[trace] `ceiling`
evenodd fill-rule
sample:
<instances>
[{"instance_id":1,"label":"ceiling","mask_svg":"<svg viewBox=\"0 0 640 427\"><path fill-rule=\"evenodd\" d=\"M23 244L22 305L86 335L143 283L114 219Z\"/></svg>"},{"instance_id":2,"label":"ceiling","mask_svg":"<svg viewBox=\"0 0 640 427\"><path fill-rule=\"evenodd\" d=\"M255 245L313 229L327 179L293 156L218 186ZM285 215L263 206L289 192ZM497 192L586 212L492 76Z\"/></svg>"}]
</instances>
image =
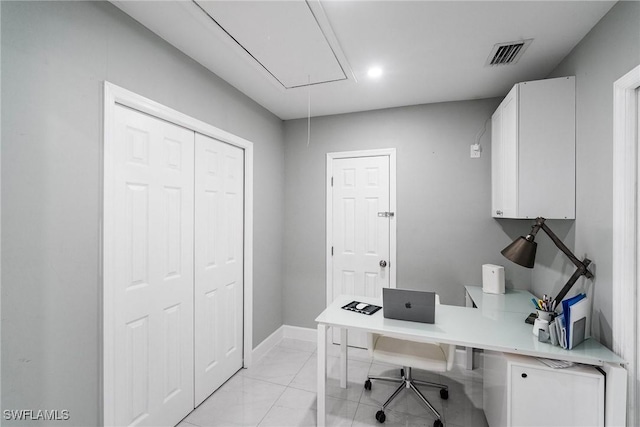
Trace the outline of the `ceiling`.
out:
<instances>
[{"instance_id":1,"label":"ceiling","mask_svg":"<svg viewBox=\"0 0 640 427\"><path fill-rule=\"evenodd\" d=\"M179 1L112 1L122 10L283 120L420 104L504 96L514 83L545 78L607 12L615 1L385 1L289 0L229 1L185 0ZM533 39L517 62L506 65L488 66L487 61L494 44ZM382 69L382 75L376 78L368 77L368 70L374 65Z\"/></svg>"}]
</instances>

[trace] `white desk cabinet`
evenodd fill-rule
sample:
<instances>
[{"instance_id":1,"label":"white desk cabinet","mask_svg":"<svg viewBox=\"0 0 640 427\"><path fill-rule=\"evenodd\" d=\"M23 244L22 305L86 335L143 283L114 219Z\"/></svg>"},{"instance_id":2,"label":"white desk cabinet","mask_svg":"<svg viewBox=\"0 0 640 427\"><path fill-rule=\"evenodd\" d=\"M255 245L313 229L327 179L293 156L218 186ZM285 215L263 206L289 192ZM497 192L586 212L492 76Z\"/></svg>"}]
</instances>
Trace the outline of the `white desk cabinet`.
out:
<instances>
[{"instance_id":1,"label":"white desk cabinet","mask_svg":"<svg viewBox=\"0 0 640 427\"><path fill-rule=\"evenodd\" d=\"M594 367L584 365L563 369L552 369L532 357L488 351L485 352L484 395L483 405L489 427L512 426L581 426L605 426L605 376Z\"/></svg>"},{"instance_id":2,"label":"white desk cabinet","mask_svg":"<svg viewBox=\"0 0 640 427\"><path fill-rule=\"evenodd\" d=\"M520 83L515 85L502 102L492 117L492 216L498 218L534 218L541 216L550 219L575 219L575 77L564 77L552 79Z\"/></svg>"},{"instance_id":3,"label":"white desk cabinet","mask_svg":"<svg viewBox=\"0 0 640 427\"><path fill-rule=\"evenodd\" d=\"M346 339L350 330L355 330L385 335L396 338L456 345L484 349L488 355L505 353L559 359L601 367L607 374L607 427L624 426L626 410L626 371L619 366L625 361L591 337L572 350L568 350L546 343L540 343L531 332L531 326L523 321L523 313L503 310L506 308L520 310L520 298L525 298L527 293L509 292L497 299L484 295L479 298L476 291L481 289L468 286L467 291L478 307L478 309L440 304L436 306L435 324L428 324L384 318L382 309L370 316L342 309L344 305L354 300L377 305L383 304L380 299L361 296L340 295L315 319L318 324L317 333L317 426L326 426L327 333L329 328L340 328L341 339L339 366L341 387L346 388L348 383L348 348ZM593 392L589 385L578 381L573 385L563 380L540 391L523 389L517 391L527 394L523 399L530 403L540 395L540 410L556 414L551 416L552 423L555 418L564 422L566 414L555 413L558 407L545 402L557 398L561 402L566 402L566 394L577 393L582 396L583 390L574 391L575 388L584 388L586 397L594 394L602 397L602 392ZM485 354L485 395L490 399L485 404L489 420L504 409L506 419L506 406L500 402L517 403L523 400L500 398L499 393L516 392L502 388L490 386L499 374L486 372L493 364ZM561 412L573 413L592 410L589 400L577 399L575 405L568 402ZM506 425L506 421L502 424L492 423L492 427ZM571 372L566 370L556 375L565 375ZM603 406L597 406L598 411L603 411ZM524 359L537 363L536 359ZM495 382L507 384L506 380ZM503 370L502 378L507 378ZM499 373L500 369L491 369ZM508 360L503 357L497 360Z\"/></svg>"}]
</instances>

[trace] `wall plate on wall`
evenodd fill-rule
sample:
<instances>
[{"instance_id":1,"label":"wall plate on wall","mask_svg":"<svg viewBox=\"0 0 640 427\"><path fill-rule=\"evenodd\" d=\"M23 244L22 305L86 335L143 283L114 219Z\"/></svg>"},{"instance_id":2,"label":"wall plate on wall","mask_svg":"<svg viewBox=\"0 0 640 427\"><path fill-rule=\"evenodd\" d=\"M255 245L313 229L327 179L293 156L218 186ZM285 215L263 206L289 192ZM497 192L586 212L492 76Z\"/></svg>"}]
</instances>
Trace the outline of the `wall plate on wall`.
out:
<instances>
[{"instance_id":1,"label":"wall plate on wall","mask_svg":"<svg viewBox=\"0 0 640 427\"><path fill-rule=\"evenodd\" d=\"M472 144L470 147L470 157L473 158L480 158L481 156L481 152L482 150L480 145L478 144Z\"/></svg>"}]
</instances>

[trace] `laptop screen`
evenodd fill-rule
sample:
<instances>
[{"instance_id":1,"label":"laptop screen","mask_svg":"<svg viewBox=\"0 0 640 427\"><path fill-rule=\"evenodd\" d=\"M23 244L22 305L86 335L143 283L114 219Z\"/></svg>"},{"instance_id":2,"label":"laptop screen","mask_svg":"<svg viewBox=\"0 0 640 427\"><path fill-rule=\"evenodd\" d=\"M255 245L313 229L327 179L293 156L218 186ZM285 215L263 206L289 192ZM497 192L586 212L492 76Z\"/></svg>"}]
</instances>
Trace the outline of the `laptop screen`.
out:
<instances>
[{"instance_id":1,"label":"laptop screen","mask_svg":"<svg viewBox=\"0 0 640 427\"><path fill-rule=\"evenodd\" d=\"M383 316L386 318L426 323L434 323L435 319L435 292L419 291L404 289L383 288Z\"/></svg>"}]
</instances>

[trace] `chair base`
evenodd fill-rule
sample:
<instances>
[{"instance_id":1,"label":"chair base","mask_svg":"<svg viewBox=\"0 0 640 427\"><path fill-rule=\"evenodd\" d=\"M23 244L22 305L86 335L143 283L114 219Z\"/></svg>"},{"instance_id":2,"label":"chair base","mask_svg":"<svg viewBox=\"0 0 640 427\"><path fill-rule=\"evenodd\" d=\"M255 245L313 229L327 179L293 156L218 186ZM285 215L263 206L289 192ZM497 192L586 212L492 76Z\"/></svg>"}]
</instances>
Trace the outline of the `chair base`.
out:
<instances>
[{"instance_id":1,"label":"chair base","mask_svg":"<svg viewBox=\"0 0 640 427\"><path fill-rule=\"evenodd\" d=\"M441 415L418 389L415 385L422 385L440 388L440 394L442 399L448 399L448 385L413 379L412 374L411 367L404 367L401 371L401 378L387 377L376 377L368 376L365 385L365 389L371 390L371 380L377 380L391 382L400 384L398 387L382 406L382 409L376 413L376 419L382 424L386 418L384 411L389 405L399 394L405 388L411 389L419 398L434 414L437 418L434 423L434 427L442 426Z\"/></svg>"}]
</instances>

